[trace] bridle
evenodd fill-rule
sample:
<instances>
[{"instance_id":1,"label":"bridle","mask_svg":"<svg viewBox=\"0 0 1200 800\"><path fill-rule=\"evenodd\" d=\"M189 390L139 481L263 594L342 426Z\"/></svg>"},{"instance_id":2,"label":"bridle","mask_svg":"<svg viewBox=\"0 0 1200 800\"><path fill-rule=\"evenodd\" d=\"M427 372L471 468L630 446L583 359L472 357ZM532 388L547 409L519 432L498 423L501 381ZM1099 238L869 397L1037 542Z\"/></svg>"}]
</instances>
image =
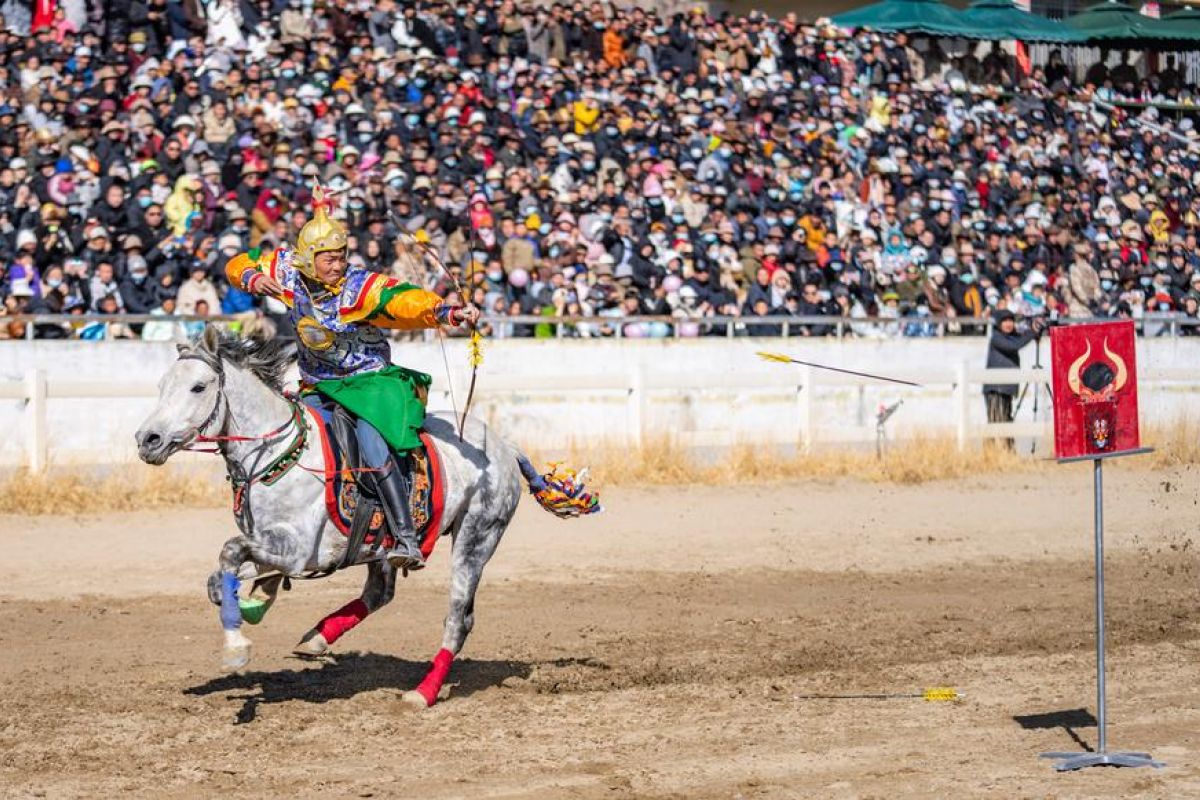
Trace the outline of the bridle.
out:
<instances>
[{"instance_id":1,"label":"bridle","mask_svg":"<svg viewBox=\"0 0 1200 800\"><path fill-rule=\"evenodd\" d=\"M209 433L209 428L221 418L222 404L228 412L228 400L225 396L225 372L220 358L193 353L179 355L177 360L198 360L211 369L218 375L218 389L213 408L203 422L195 428L195 434L181 449L196 452L218 454L224 457L233 494L233 511L243 533L249 536L253 529L253 517L250 506L249 490L254 484L272 485L297 465L308 444L308 423L300 403L291 397L284 396L292 413L287 421L273 430L263 434L247 436ZM244 459L231 458L226 447L228 442L259 442ZM268 456L273 445L294 427L295 431L292 440L282 453L261 467L262 461ZM211 448L194 447L195 443L216 445ZM250 467L243 466L245 461L251 461Z\"/></svg>"}]
</instances>

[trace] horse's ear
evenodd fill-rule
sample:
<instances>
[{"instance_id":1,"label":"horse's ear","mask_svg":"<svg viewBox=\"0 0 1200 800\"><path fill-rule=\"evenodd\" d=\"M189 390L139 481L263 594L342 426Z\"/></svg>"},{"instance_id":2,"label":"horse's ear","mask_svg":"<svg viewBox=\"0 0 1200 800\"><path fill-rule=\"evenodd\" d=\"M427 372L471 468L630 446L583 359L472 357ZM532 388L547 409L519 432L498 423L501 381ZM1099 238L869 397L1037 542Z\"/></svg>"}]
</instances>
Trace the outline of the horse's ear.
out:
<instances>
[{"instance_id":1,"label":"horse's ear","mask_svg":"<svg viewBox=\"0 0 1200 800\"><path fill-rule=\"evenodd\" d=\"M213 354L217 353L221 337L219 329L213 325L206 325L201 340L201 346L208 352Z\"/></svg>"}]
</instances>

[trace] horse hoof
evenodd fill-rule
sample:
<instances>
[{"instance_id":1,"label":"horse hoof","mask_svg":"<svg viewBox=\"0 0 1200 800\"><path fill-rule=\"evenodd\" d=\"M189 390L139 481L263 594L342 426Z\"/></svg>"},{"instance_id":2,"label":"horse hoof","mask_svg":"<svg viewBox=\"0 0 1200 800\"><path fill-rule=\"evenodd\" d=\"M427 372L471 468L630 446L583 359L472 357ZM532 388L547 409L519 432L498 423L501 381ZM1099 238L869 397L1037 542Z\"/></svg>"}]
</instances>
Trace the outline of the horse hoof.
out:
<instances>
[{"instance_id":1,"label":"horse hoof","mask_svg":"<svg viewBox=\"0 0 1200 800\"><path fill-rule=\"evenodd\" d=\"M221 669L225 672L235 672L246 666L250 660L251 656L251 648L248 644L243 646L225 648L223 651Z\"/></svg>"},{"instance_id":2,"label":"horse hoof","mask_svg":"<svg viewBox=\"0 0 1200 800\"><path fill-rule=\"evenodd\" d=\"M329 649L329 645L323 635L315 630L310 630L292 651L296 655L302 657L316 657L321 656L327 653Z\"/></svg>"},{"instance_id":3,"label":"horse hoof","mask_svg":"<svg viewBox=\"0 0 1200 800\"><path fill-rule=\"evenodd\" d=\"M422 694L414 690L411 690L403 692L401 699L406 706L414 710L424 710L431 707L432 703L428 702Z\"/></svg>"}]
</instances>

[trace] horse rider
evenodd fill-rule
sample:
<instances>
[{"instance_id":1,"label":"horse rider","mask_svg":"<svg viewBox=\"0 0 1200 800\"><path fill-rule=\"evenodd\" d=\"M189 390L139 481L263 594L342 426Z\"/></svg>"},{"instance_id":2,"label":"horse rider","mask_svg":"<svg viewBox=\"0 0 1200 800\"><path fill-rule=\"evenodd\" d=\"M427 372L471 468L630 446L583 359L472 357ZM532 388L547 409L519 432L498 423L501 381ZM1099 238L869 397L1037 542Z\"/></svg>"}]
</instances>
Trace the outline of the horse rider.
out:
<instances>
[{"instance_id":1,"label":"horse rider","mask_svg":"<svg viewBox=\"0 0 1200 800\"><path fill-rule=\"evenodd\" d=\"M357 266L348 266L346 229L329 215L330 205L321 186L313 190L314 217L303 226L293 248L282 246L270 252L254 249L230 259L225 268L230 283L256 295L272 296L286 305L297 334L302 393L307 404L317 406L330 401L341 405L354 415L362 459L367 467L377 471L380 500L396 543L385 557L397 569L417 570L424 566L408 503L407 457L391 458L389 446L401 455L420 446L418 433L424 421L426 392L431 380L428 375L392 365L389 340L382 328L410 330L476 323L480 314L474 306L452 306L433 293Z\"/></svg>"}]
</instances>

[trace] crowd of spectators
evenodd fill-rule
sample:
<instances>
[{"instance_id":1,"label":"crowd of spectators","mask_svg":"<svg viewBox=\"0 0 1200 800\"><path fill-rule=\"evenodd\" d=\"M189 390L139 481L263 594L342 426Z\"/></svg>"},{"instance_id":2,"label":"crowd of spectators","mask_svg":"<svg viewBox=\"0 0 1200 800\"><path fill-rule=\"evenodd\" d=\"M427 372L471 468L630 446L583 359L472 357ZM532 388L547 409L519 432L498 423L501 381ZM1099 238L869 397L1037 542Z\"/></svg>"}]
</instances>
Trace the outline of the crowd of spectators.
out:
<instances>
[{"instance_id":1,"label":"crowd of spectators","mask_svg":"<svg viewBox=\"0 0 1200 800\"><path fill-rule=\"evenodd\" d=\"M1003 308L1022 316L1196 316L1200 294L1200 139L1191 116L1102 112L1090 97L1191 102L1193 88L1173 61L1145 79L1117 53L1114 68L1073 69L1060 53L1025 77L1002 55L949 57L936 42L760 16L666 14L593 2L238 0L3 0L0 11L0 313L148 313L164 318L147 324L36 325L33 336L170 338L188 326L174 315L236 314L248 325L281 326L281 310L225 284L221 266L235 252L287 244L307 218L315 180L339 192L339 213L351 232L351 260L451 295L454 285L438 267L406 250L397 232L424 229L498 336L554 335L552 317L604 318L563 326L567 335L724 335L732 331L713 316L741 317L732 333L822 335L836 325L780 325L777 316L822 316L857 336L926 335L971 330L968 324L933 325L928 318L979 318ZM672 322L621 324L631 315L657 315ZM26 325L10 320L0 337L24 337ZM507 322L517 314L546 317L542 326Z\"/></svg>"}]
</instances>

